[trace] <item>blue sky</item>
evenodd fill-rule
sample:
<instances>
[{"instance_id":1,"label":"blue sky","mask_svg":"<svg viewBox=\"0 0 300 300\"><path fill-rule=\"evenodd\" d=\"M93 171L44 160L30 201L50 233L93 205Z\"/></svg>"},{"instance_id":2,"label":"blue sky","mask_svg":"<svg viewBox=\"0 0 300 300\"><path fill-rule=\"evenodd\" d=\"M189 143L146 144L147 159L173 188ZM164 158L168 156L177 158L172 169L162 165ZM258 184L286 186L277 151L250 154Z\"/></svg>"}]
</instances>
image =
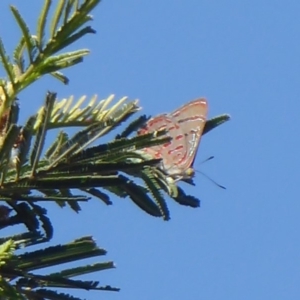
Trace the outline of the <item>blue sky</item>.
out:
<instances>
[{"instance_id":1,"label":"blue sky","mask_svg":"<svg viewBox=\"0 0 300 300\"><path fill-rule=\"evenodd\" d=\"M71 80L69 86L63 86L51 78L44 78L19 96L24 120L41 103L47 90L57 91L58 98L98 94L100 98L113 94L139 99L144 113L153 115L171 111L184 103L200 96L207 97L209 104L209 117L228 112L233 120L203 137L194 166L228 188L224 192L200 174L195 175L196 187L184 186L187 192L201 198L201 209L184 208L168 200L172 218L168 223L146 215L127 199L113 199L115 205L107 207L95 199L83 206L83 211L78 215L66 209L61 210L54 205L49 206L49 214L56 226L55 237L51 244L64 243L84 235L93 235L100 246L108 250L107 259L116 261L117 269L93 275L94 280L123 288L119 294L109 293L84 292L76 294L89 299L170 299L207 299L211 300L236 299L296 299L300 295L299 274L300 264L299 217L300 203L299 199L300 57L300 5L299 1L191 1L139 1L135 0L121 1L103 1L95 11L93 25L98 34L85 37L77 46L91 49L91 54L82 65L66 72ZM1 3L0 18L0 35L9 49L13 49L19 35L8 9L9 0ZM33 29L42 0L27 1L14 1ZM211 155L216 157L203 165L199 163Z\"/></svg>"}]
</instances>

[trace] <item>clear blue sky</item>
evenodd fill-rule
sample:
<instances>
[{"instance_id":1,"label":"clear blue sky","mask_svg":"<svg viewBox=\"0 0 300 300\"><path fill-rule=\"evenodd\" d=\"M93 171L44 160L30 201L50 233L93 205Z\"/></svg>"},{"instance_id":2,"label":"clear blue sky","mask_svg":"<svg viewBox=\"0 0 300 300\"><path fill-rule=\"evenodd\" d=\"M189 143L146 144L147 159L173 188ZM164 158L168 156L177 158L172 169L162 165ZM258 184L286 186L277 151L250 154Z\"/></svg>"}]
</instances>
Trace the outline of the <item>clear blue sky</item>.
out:
<instances>
[{"instance_id":1,"label":"clear blue sky","mask_svg":"<svg viewBox=\"0 0 300 300\"><path fill-rule=\"evenodd\" d=\"M74 94L77 98L84 94L105 97L112 93L120 97L138 98L146 113L153 115L170 111L188 101L201 96L207 97L210 106L209 117L229 112L233 120L208 134L202 140L195 166L226 187L225 192L197 173L195 180L196 187L185 187L186 191L201 198L201 209L183 208L170 200L171 220L167 222L146 215L127 199L113 199L115 205L108 207L96 200L84 205L82 213L78 215L66 209L61 210L54 205L50 206L49 215L53 217L56 226L55 237L51 244L64 243L84 235L93 235L100 246L108 250L107 260L115 260L118 269L92 275L93 280L123 288L120 293L83 292L76 294L89 299L109 299L178 300L187 299L222 300L298 299L300 292L300 241L299 237L300 217L299 181L300 75L300 1L207 1L196 0L184 1L166 0L162 1L113 0L102 2L94 13L93 26L98 34L84 39L77 46L91 48L91 54L83 64L67 72L71 80L69 86L63 86L51 78L44 79L20 95L22 114L27 116L41 103L47 90L57 91L59 99ZM1 1L0 20L0 35L11 50L19 34L15 27L7 5L13 1ZM14 0L16 4L33 27L42 0ZM200 161L212 155L217 158L200 166Z\"/></svg>"}]
</instances>

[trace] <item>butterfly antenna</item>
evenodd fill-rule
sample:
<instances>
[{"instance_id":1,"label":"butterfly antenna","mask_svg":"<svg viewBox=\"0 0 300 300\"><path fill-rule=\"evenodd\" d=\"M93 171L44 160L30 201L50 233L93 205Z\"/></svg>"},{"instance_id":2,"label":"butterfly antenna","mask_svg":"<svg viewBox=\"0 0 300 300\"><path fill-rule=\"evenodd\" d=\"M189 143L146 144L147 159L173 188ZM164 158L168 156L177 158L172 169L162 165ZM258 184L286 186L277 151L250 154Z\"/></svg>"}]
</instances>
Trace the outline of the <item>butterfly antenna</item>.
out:
<instances>
[{"instance_id":1,"label":"butterfly antenna","mask_svg":"<svg viewBox=\"0 0 300 300\"><path fill-rule=\"evenodd\" d=\"M214 180L210 177L201 171L195 170L197 172L201 174L209 180L220 188L225 189L227 188L219 184Z\"/></svg>"},{"instance_id":2,"label":"butterfly antenna","mask_svg":"<svg viewBox=\"0 0 300 300\"><path fill-rule=\"evenodd\" d=\"M219 187L223 189L225 189L227 188L219 184L214 180L207 175L201 171L198 170L194 170L199 173L200 173L204 176L209 180ZM215 156L211 156L201 162L200 164L202 164L208 161L213 159L214 157Z\"/></svg>"},{"instance_id":3,"label":"butterfly antenna","mask_svg":"<svg viewBox=\"0 0 300 300\"><path fill-rule=\"evenodd\" d=\"M215 156L211 156L201 162L200 164L202 164L208 161L213 159L214 157Z\"/></svg>"}]
</instances>

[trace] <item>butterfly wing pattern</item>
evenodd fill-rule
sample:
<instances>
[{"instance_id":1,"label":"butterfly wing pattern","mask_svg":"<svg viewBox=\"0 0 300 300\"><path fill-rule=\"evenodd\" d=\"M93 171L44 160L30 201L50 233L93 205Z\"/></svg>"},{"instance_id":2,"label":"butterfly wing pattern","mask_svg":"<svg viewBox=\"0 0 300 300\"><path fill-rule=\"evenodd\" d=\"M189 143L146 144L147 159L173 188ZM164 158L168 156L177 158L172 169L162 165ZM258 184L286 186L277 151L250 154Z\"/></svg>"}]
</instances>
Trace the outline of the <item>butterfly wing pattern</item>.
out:
<instances>
[{"instance_id":1,"label":"butterfly wing pattern","mask_svg":"<svg viewBox=\"0 0 300 300\"><path fill-rule=\"evenodd\" d=\"M172 140L168 143L143 149L148 153L155 158L161 158L162 160L161 169L169 176L176 179L190 177L194 174L192 167L200 142L202 133L205 125L208 107L206 99L201 98L187 103L170 114L162 114L152 118L146 123L145 127L138 132L139 135L165 129Z\"/></svg>"}]
</instances>

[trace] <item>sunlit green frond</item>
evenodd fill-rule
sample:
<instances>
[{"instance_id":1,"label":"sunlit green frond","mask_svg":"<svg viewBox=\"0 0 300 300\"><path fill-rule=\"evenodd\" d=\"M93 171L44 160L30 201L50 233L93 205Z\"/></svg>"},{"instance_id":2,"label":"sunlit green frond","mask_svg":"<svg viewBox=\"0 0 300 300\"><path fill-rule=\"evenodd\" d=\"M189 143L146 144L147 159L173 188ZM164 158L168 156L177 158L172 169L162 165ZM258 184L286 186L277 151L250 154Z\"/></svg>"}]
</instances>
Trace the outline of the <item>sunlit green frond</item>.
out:
<instances>
[{"instance_id":1,"label":"sunlit green frond","mask_svg":"<svg viewBox=\"0 0 300 300\"><path fill-rule=\"evenodd\" d=\"M82 51L86 53L81 56L81 57L73 59L60 61L52 64L52 63L47 62L47 64L40 69L40 73L41 77L43 75L50 74L53 76L54 73L57 77L58 72L61 70L74 66L79 63L83 62L83 56L87 55L89 53L86 51Z\"/></svg>"},{"instance_id":2,"label":"sunlit green frond","mask_svg":"<svg viewBox=\"0 0 300 300\"><path fill-rule=\"evenodd\" d=\"M84 28L64 39L62 39L60 43L52 47L51 51L54 53L56 53L67 47L75 42L80 39L87 34L95 34L96 32L92 27L88 26ZM84 23L87 21L89 21L92 19L87 19ZM61 36L60 38L62 38Z\"/></svg>"},{"instance_id":3,"label":"sunlit green frond","mask_svg":"<svg viewBox=\"0 0 300 300\"><path fill-rule=\"evenodd\" d=\"M13 53L13 57L15 65L14 67L18 69L15 70L15 73L17 77L21 76L22 73L23 75L25 68L25 62L24 55L25 45L25 41L24 37L21 37L21 38Z\"/></svg>"},{"instance_id":4,"label":"sunlit green frond","mask_svg":"<svg viewBox=\"0 0 300 300\"><path fill-rule=\"evenodd\" d=\"M43 148L45 141L49 121L51 117L52 110L54 105L55 97L56 99L56 94L52 93L48 93L46 99L44 109L40 115L38 115L37 120L38 126L36 138L32 153L31 154L30 160L30 164L32 167L32 175L34 175L37 167L38 165L39 159L42 153Z\"/></svg>"},{"instance_id":5,"label":"sunlit green frond","mask_svg":"<svg viewBox=\"0 0 300 300\"><path fill-rule=\"evenodd\" d=\"M25 41L26 46L28 54L28 58L31 64L34 60L34 52L36 45L35 46L35 41L32 36L28 27L25 21L22 17L18 10L15 6L11 6L11 10L20 28ZM13 82L14 82L11 78L10 80Z\"/></svg>"},{"instance_id":6,"label":"sunlit green frond","mask_svg":"<svg viewBox=\"0 0 300 300\"><path fill-rule=\"evenodd\" d=\"M14 82L15 78L14 69L13 65L11 62L9 57L6 53L6 51L3 43L1 37L0 39L0 61L2 64L7 74L7 75L11 82ZM4 86L1 87L6 91ZM6 96L5 99L7 98Z\"/></svg>"},{"instance_id":7,"label":"sunlit green frond","mask_svg":"<svg viewBox=\"0 0 300 300\"><path fill-rule=\"evenodd\" d=\"M7 260L12 257L13 254L16 248L14 242L11 240L9 240L0 245L0 267L6 264Z\"/></svg>"},{"instance_id":8,"label":"sunlit green frond","mask_svg":"<svg viewBox=\"0 0 300 300\"><path fill-rule=\"evenodd\" d=\"M59 1L53 15L50 26L50 38L53 39L55 34L56 34L57 29L62 16L63 16L63 11L66 4L66 2L64 1ZM71 1L68 1L66 5L71 4ZM65 12L65 14L68 10L66 7Z\"/></svg>"},{"instance_id":9,"label":"sunlit green frond","mask_svg":"<svg viewBox=\"0 0 300 300\"><path fill-rule=\"evenodd\" d=\"M38 19L37 30L37 40L39 48L42 49L43 47L44 40L45 34L45 30L47 19L50 9L51 4L51 0L45 0L44 3L44 4ZM62 2L64 1L60 1L58 2Z\"/></svg>"},{"instance_id":10,"label":"sunlit green frond","mask_svg":"<svg viewBox=\"0 0 300 300\"><path fill-rule=\"evenodd\" d=\"M52 115L51 114L50 128L56 128L76 126L87 126L95 122L100 122L107 121L115 119L115 123L122 121L124 117L130 116L133 113L139 110L136 100L131 102L126 103L127 99L126 96L122 98L110 108L108 108L109 105L114 98L114 95L110 95L108 98L98 101L96 96L92 97L89 103L86 103L82 109L81 107L86 100L86 96L81 97L76 103L72 105L72 103L74 100L72 96L67 99L63 99L59 101L56 101L54 107Z\"/></svg>"},{"instance_id":11,"label":"sunlit green frond","mask_svg":"<svg viewBox=\"0 0 300 300\"><path fill-rule=\"evenodd\" d=\"M47 149L45 153L45 157L50 161L53 161L55 157L57 157L59 154L62 147L69 139L68 135L66 132L60 131L57 136L54 140L51 146Z\"/></svg>"},{"instance_id":12,"label":"sunlit green frond","mask_svg":"<svg viewBox=\"0 0 300 300\"><path fill-rule=\"evenodd\" d=\"M87 27L80 29L85 23L91 20L91 18L88 14L98 3L99 5L100 0L92 0L88 1L84 1L81 6L72 11L73 7L66 5L66 6L61 3L58 5L57 10L51 23L51 34L52 42L48 43L45 48L43 52L53 54L65 47L74 42L79 38L83 36L88 33L94 33L95 31L89 27ZM58 28L62 15L64 15L64 23L59 25L62 26Z\"/></svg>"},{"instance_id":13,"label":"sunlit green frond","mask_svg":"<svg viewBox=\"0 0 300 300\"><path fill-rule=\"evenodd\" d=\"M52 56L45 60L45 65L47 65L47 69L48 68L52 66L57 66L61 67L62 66L67 67L71 66L72 61L75 61L82 58L82 57L87 55L89 54L89 50L81 49L83 50L79 50L65 53L54 56Z\"/></svg>"},{"instance_id":14,"label":"sunlit green frond","mask_svg":"<svg viewBox=\"0 0 300 300\"><path fill-rule=\"evenodd\" d=\"M13 54L14 64L12 64L4 48L2 41L0 39L0 58L9 80L8 85L14 87L9 91L4 88L4 98L9 102L0 108L0 117L10 105L13 99L25 88L46 74L50 74L65 84L69 81L67 77L59 71L79 63L83 61L83 57L90 52L84 49L72 52L65 52L55 56L57 52L64 49L69 45L75 42L86 34L96 32L89 26L83 27L84 24L92 19L88 14L100 1L98 0L85 0L79 7L77 1L59 1L55 10L54 15L51 21L50 38L46 43L44 42L46 31L47 20L49 15L51 1L46 1L41 10L35 35L30 32L29 28L24 19L16 7L11 6L11 10L21 31L21 36L20 41L16 47ZM24 59L25 50L27 52L28 58L27 65ZM57 28L59 23L61 23L61 27ZM67 18L62 21L61 18Z\"/></svg>"},{"instance_id":15,"label":"sunlit green frond","mask_svg":"<svg viewBox=\"0 0 300 300\"><path fill-rule=\"evenodd\" d=\"M69 78L60 72L58 71L54 71L56 72L51 72L50 75L51 75L55 78L62 82L63 84L67 85L69 82Z\"/></svg>"}]
</instances>

